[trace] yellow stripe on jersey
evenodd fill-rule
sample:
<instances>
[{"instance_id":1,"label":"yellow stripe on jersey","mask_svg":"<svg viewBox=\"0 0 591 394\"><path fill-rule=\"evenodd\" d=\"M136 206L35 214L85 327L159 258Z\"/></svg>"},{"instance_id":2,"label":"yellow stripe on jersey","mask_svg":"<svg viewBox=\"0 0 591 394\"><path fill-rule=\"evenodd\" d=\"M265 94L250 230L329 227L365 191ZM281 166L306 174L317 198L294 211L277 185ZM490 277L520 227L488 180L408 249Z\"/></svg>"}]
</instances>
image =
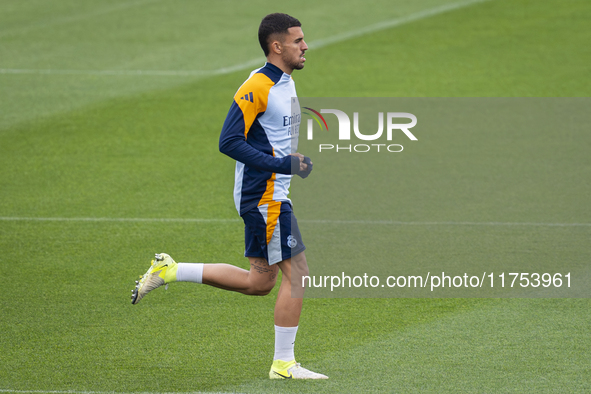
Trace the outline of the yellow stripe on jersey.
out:
<instances>
[{"instance_id":1,"label":"yellow stripe on jersey","mask_svg":"<svg viewBox=\"0 0 591 394\"><path fill-rule=\"evenodd\" d=\"M241 110L243 115L245 126L244 134L246 139L248 133L258 114L266 111L270 89L274 86L274 82L263 73L256 73L246 81L238 90L234 98L234 100Z\"/></svg>"},{"instance_id":2,"label":"yellow stripe on jersey","mask_svg":"<svg viewBox=\"0 0 591 394\"><path fill-rule=\"evenodd\" d=\"M281 202L275 201L273 200L275 183L276 177L276 173L272 173L271 177L267 181L266 189L257 206L259 206L267 204L268 208L267 209L266 236L267 245L269 243L274 231L277 224L277 220L280 214ZM275 156L274 151L273 152L273 156Z\"/></svg>"},{"instance_id":3,"label":"yellow stripe on jersey","mask_svg":"<svg viewBox=\"0 0 591 394\"><path fill-rule=\"evenodd\" d=\"M267 183L265 191L260 200L257 206L260 206L268 203L273 201L274 189L275 182L276 178L276 173L272 173L271 177L267 180Z\"/></svg>"},{"instance_id":4,"label":"yellow stripe on jersey","mask_svg":"<svg viewBox=\"0 0 591 394\"><path fill-rule=\"evenodd\" d=\"M280 213L282 203L279 201L270 201L267 205L267 212L266 235L266 240L267 246L271 240L277 224Z\"/></svg>"}]
</instances>

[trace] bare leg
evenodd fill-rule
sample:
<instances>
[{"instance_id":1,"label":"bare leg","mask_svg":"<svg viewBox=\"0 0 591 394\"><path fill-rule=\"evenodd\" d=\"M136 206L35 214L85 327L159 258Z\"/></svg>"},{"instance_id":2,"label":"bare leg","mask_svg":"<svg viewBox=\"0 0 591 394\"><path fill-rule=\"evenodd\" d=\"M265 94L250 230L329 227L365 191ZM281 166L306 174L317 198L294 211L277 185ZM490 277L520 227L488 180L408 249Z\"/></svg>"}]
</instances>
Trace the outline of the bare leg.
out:
<instances>
[{"instance_id":1,"label":"bare leg","mask_svg":"<svg viewBox=\"0 0 591 394\"><path fill-rule=\"evenodd\" d=\"M248 295L266 295L272 290L275 284L279 267L275 265L270 266L264 258L257 258L249 257L250 267L250 271L228 264L204 264L203 275L203 283L208 285L227 290L239 292Z\"/></svg>"},{"instance_id":2,"label":"bare leg","mask_svg":"<svg viewBox=\"0 0 591 394\"><path fill-rule=\"evenodd\" d=\"M274 312L275 325L283 327L294 327L298 326L302 308L303 298L303 288L301 285L301 276L308 274L306 257L303 252L289 259L277 263L282 272L282 278L280 288L278 294Z\"/></svg>"},{"instance_id":3,"label":"bare leg","mask_svg":"<svg viewBox=\"0 0 591 394\"><path fill-rule=\"evenodd\" d=\"M204 264L203 275L203 283L215 287L248 295L266 295L272 290L276 282L278 270L282 270L282 278L276 302L274 315L275 325L283 327L294 327L298 326L302 308L303 287L301 285L301 275L308 275L305 253L303 252L293 257L270 266L265 259L249 257L250 271L228 264Z\"/></svg>"}]
</instances>

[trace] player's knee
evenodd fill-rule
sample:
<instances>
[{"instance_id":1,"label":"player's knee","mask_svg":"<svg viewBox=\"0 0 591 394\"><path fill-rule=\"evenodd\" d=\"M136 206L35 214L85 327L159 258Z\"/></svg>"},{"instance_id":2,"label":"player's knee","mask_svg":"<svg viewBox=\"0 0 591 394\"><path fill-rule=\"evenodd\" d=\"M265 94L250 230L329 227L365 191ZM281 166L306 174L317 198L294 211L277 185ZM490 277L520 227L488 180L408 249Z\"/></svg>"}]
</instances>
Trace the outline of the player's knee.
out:
<instances>
[{"instance_id":1,"label":"player's knee","mask_svg":"<svg viewBox=\"0 0 591 394\"><path fill-rule=\"evenodd\" d=\"M268 295L272 290L274 288L275 282L276 281L270 281L268 282L259 284L252 286L251 287L248 292L249 295L262 296Z\"/></svg>"},{"instance_id":2,"label":"player's knee","mask_svg":"<svg viewBox=\"0 0 591 394\"><path fill-rule=\"evenodd\" d=\"M276 275L272 275L272 276L265 280L261 280L260 276L256 281L251 282L249 289L247 290L247 294L249 295L264 296L270 293L274 287L276 282Z\"/></svg>"}]
</instances>

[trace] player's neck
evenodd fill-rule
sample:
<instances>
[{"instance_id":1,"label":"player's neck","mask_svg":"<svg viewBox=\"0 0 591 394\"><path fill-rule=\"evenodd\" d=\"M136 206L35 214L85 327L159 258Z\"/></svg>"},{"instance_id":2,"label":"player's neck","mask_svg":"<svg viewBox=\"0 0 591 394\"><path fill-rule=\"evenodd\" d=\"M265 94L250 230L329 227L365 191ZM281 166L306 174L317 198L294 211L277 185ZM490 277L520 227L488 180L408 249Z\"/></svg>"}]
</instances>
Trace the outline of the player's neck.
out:
<instances>
[{"instance_id":1,"label":"player's neck","mask_svg":"<svg viewBox=\"0 0 591 394\"><path fill-rule=\"evenodd\" d=\"M293 69L286 65L284 63L280 58L275 58L271 56L267 57L267 63L273 64L273 65L277 67L286 74L290 75L293 71Z\"/></svg>"}]
</instances>

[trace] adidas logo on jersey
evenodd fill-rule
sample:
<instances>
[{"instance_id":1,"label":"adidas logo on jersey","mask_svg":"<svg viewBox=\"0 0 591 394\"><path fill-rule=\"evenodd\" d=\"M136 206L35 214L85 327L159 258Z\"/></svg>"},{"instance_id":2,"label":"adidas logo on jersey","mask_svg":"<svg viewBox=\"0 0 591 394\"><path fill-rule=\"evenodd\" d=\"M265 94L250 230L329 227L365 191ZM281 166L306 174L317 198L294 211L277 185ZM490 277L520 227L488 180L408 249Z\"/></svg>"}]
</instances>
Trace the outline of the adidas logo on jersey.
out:
<instances>
[{"instance_id":1,"label":"adidas logo on jersey","mask_svg":"<svg viewBox=\"0 0 591 394\"><path fill-rule=\"evenodd\" d=\"M241 100L246 100L252 102L254 102L253 97L253 93L251 92L245 95L246 96L241 97Z\"/></svg>"}]
</instances>

